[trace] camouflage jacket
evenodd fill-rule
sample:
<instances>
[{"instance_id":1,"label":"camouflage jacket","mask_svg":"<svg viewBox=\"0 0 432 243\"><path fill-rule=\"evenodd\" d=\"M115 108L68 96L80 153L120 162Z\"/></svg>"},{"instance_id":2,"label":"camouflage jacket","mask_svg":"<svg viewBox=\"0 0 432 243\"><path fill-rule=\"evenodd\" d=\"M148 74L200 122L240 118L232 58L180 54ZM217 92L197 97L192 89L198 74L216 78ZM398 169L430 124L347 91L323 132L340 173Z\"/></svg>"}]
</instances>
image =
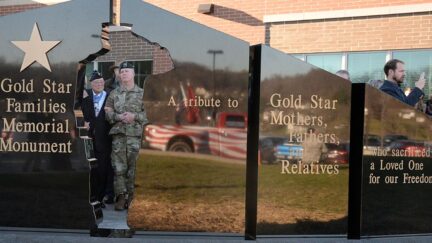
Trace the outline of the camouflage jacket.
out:
<instances>
[{"instance_id":1,"label":"camouflage jacket","mask_svg":"<svg viewBox=\"0 0 432 243\"><path fill-rule=\"evenodd\" d=\"M143 101L143 89L135 85L133 89L129 90L129 91L121 86L113 90L110 94L106 102L105 107L106 115L106 119L109 123L113 125L109 133L110 134L124 134L127 136L132 136L141 137L143 130L143 125L147 123L147 119ZM122 122L119 115L125 112L130 112L134 114L135 118L134 122L130 124L126 124Z\"/></svg>"}]
</instances>

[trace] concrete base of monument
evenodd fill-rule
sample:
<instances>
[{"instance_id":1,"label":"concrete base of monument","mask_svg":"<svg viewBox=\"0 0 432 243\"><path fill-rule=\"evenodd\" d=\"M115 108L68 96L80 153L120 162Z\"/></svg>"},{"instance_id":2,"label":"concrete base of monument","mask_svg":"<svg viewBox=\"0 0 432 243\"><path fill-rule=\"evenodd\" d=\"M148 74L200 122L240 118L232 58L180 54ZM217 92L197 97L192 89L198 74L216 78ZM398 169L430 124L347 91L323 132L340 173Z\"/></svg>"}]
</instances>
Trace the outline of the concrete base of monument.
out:
<instances>
[{"instance_id":1,"label":"concrete base of monument","mask_svg":"<svg viewBox=\"0 0 432 243\"><path fill-rule=\"evenodd\" d=\"M103 216L102 221L98 224L97 235L93 235L95 236L106 237L119 238L132 237L134 231L129 228L127 224L127 210L121 211L114 211L114 204L106 204L106 207L102 209Z\"/></svg>"},{"instance_id":2,"label":"concrete base of monument","mask_svg":"<svg viewBox=\"0 0 432 243\"><path fill-rule=\"evenodd\" d=\"M111 229L130 229L127 224L127 210L119 211L115 211L114 208L114 204L106 204L106 207L102 209L103 214L103 218L102 222L98 224L98 228Z\"/></svg>"}]
</instances>

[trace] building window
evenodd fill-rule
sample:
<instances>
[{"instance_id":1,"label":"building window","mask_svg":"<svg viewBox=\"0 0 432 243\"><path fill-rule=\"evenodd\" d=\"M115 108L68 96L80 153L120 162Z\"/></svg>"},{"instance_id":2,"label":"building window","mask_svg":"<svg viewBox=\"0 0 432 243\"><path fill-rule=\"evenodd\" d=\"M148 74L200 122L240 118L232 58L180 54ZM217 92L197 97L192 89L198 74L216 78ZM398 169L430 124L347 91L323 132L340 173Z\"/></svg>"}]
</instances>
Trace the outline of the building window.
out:
<instances>
[{"instance_id":1,"label":"building window","mask_svg":"<svg viewBox=\"0 0 432 243\"><path fill-rule=\"evenodd\" d=\"M128 60L128 61L133 63L135 67L135 83L140 87L144 87L144 83L147 76L152 74L152 67L153 61L151 60ZM106 62L96 62L88 63L86 67L86 74L87 80L89 80L93 71L94 70L95 70L99 71L105 80L112 78L113 74L110 69L110 67L114 65L116 63L113 61L108 61Z\"/></svg>"},{"instance_id":2,"label":"building window","mask_svg":"<svg viewBox=\"0 0 432 243\"><path fill-rule=\"evenodd\" d=\"M85 73L86 79L85 88L87 89L91 88L90 83L89 81L91 77L94 70L98 71L101 74L105 81L106 80L112 77L113 74L111 72L110 67L116 63L113 61L109 61L107 62L91 62L86 64L86 75Z\"/></svg>"},{"instance_id":3,"label":"building window","mask_svg":"<svg viewBox=\"0 0 432 243\"><path fill-rule=\"evenodd\" d=\"M364 83L370 80L381 80L385 79L383 68L386 62L393 58L399 59L405 62L406 75L405 82L405 86L412 88L422 72L425 72L425 77L427 82L424 90L427 99L432 93L432 49L422 50L381 51L371 52L354 52L315 54L296 54L292 56L302 60L305 60L309 63L327 71L334 73L340 69L349 70L352 82L357 83Z\"/></svg>"},{"instance_id":4,"label":"building window","mask_svg":"<svg viewBox=\"0 0 432 243\"><path fill-rule=\"evenodd\" d=\"M343 54L342 53L338 53L336 54L317 54L307 55L306 57L306 61L311 64L332 73L334 73L341 69L342 69L342 58Z\"/></svg>"},{"instance_id":5,"label":"building window","mask_svg":"<svg viewBox=\"0 0 432 243\"><path fill-rule=\"evenodd\" d=\"M115 63L114 61L111 61L107 62L91 62L86 64L86 75L87 81L90 79L93 72L95 70L99 72L105 80L110 78L112 77L112 73L111 72L110 67L114 65Z\"/></svg>"},{"instance_id":6,"label":"building window","mask_svg":"<svg viewBox=\"0 0 432 243\"><path fill-rule=\"evenodd\" d=\"M111 70L110 71L110 67L114 65L115 63L114 61L110 61L108 62L98 62L97 64L97 68L98 72L102 75L102 77L106 80L110 78L112 78L113 74Z\"/></svg>"},{"instance_id":7,"label":"building window","mask_svg":"<svg viewBox=\"0 0 432 243\"><path fill-rule=\"evenodd\" d=\"M383 80L384 78L383 66L384 66L386 59L386 52L363 52L361 53L348 53L348 59L347 64L348 70L350 74L351 80L354 83L367 83L370 79L379 80Z\"/></svg>"},{"instance_id":8,"label":"building window","mask_svg":"<svg viewBox=\"0 0 432 243\"><path fill-rule=\"evenodd\" d=\"M151 60L145 60L143 61L129 61L132 62L134 64L135 68L135 82L139 87L143 88L144 86L145 79L147 76L152 74L152 67L153 61Z\"/></svg>"},{"instance_id":9,"label":"building window","mask_svg":"<svg viewBox=\"0 0 432 243\"><path fill-rule=\"evenodd\" d=\"M292 56L303 61L305 61L305 55L301 54L294 54L290 55Z\"/></svg>"},{"instance_id":10,"label":"building window","mask_svg":"<svg viewBox=\"0 0 432 243\"><path fill-rule=\"evenodd\" d=\"M423 90L427 99L431 95L432 91L432 50L418 50L414 51L393 51L393 58L401 60L405 63L405 68L406 72L405 83L408 87L412 88L415 87L415 83L419 78L422 72L426 73L425 74L426 82L425 88Z\"/></svg>"}]
</instances>

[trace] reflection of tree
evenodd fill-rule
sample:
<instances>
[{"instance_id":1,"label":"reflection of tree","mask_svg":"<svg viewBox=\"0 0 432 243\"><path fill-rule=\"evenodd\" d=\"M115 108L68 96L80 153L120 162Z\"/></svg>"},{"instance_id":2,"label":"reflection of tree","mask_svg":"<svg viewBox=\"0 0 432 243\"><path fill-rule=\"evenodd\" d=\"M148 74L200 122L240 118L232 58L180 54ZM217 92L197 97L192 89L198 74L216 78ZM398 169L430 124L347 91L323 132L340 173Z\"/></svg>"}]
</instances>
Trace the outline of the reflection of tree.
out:
<instances>
[{"instance_id":1,"label":"reflection of tree","mask_svg":"<svg viewBox=\"0 0 432 243\"><path fill-rule=\"evenodd\" d=\"M196 95L202 98L212 98L221 100L221 106L218 110L222 111L237 112L245 112L247 105L247 91L248 85L247 80L248 76L247 71L236 72L228 70L215 70L215 81L213 85L212 78L213 73L212 70L204 66L195 63L175 62L175 69L163 74L149 76L146 80L144 95L144 99L146 104L146 109L149 120L155 123L159 123L174 124L175 113L176 111L175 107L168 107L167 105L172 95L177 103L180 96L181 98L180 83L186 84L190 84ZM200 107L201 122L206 122L205 118L213 109ZM227 101L229 98L239 100L239 105L236 109L227 107ZM162 108L164 112L160 112Z\"/></svg>"},{"instance_id":2,"label":"reflection of tree","mask_svg":"<svg viewBox=\"0 0 432 243\"><path fill-rule=\"evenodd\" d=\"M412 107L403 103L388 95L376 89L366 86L366 103L365 105L368 111L366 120L367 124L366 125L367 129L364 133L371 134L380 135L382 139L385 135L404 135L413 140L430 140L430 135L432 132L431 119L421 112L418 111Z\"/></svg>"},{"instance_id":3,"label":"reflection of tree","mask_svg":"<svg viewBox=\"0 0 432 243\"><path fill-rule=\"evenodd\" d=\"M379 80L384 78L384 75L382 69L375 69L365 73L364 72L358 73L351 73L351 78L354 83L366 83L370 80L372 79L374 80L378 79Z\"/></svg>"}]
</instances>

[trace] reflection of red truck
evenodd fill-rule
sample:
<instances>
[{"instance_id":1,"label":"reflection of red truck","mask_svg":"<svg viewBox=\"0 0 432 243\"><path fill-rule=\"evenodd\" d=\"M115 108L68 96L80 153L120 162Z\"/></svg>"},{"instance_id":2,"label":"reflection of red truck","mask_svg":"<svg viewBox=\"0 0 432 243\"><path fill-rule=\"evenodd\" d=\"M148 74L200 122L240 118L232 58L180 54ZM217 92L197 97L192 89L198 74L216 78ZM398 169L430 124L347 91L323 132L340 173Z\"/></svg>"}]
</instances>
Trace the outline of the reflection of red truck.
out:
<instances>
[{"instance_id":1,"label":"reflection of red truck","mask_svg":"<svg viewBox=\"0 0 432 243\"><path fill-rule=\"evenodd\" d=\"M227 158L238 159L246 159L247 121L247 115L243 113L237 113L219 112L216 118L216 123L215 127L176 125L160 125L150 124L145 127L145 136L144 140L148 147L155 149L166 151L188 152L192 152L215 155Z\"/></svg>"}]
</instances>

